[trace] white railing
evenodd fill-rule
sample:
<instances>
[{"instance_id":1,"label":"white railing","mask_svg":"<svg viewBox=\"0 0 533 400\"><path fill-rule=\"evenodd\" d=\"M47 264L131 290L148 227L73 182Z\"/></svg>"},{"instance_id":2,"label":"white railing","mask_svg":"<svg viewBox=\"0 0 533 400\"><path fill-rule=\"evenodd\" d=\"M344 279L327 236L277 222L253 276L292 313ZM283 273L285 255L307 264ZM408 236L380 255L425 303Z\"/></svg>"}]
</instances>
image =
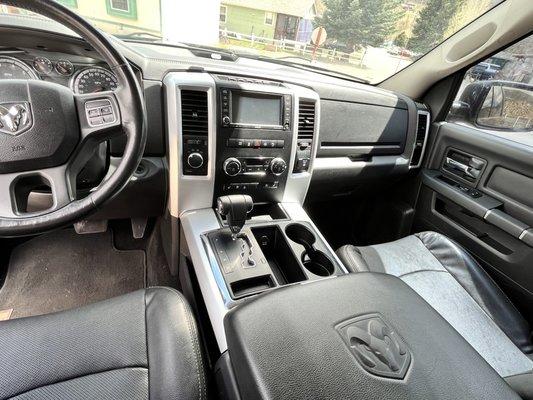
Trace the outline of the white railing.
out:
<instances>
[{"instance_id":1,"label":"white railing","mask_svg":"<svg viewBox=\"0 0 533 400\"><path fill-rule=\"evenodd\" d=\"M224 29L219 29L219 38L222 43L230 43L231 39L246 43L250 47L257 47L263 44L268 51L293 53L297 56L313 59L314 45L310 43L303 42L286 39L277 39L264 37L251 34L245 34ZM358 54L351 54L339 51L337 49L317 48L315 56L317 58L328 59L332 61L343 61L355 63L360 61L362 55Z\"/></svg>"}]
</instances>

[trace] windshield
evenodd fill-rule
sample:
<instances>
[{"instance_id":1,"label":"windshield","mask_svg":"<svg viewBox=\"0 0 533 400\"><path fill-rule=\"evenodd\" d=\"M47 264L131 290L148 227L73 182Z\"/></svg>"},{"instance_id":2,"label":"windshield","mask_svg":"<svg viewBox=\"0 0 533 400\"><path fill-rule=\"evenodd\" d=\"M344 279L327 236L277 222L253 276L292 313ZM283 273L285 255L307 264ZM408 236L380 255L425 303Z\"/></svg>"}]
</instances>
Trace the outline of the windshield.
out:
<instances>
[{"instance_id":1,"label":"windshield","mask_svg":"<svg viewBox=\"0 0 533 400\"><path fill-rule=\"evenodd\" d=\"M209 46L233 52L240 57L253 57L304 66L324 72L330 71L373 83L380 82L412 63L444 40L503 0L238 0L56 0L89 20L100 29L123 39L172 44L186 43L198 46ZM0 13L27 16L28 12L2 4Z\"/></svg>"}]
</instances>

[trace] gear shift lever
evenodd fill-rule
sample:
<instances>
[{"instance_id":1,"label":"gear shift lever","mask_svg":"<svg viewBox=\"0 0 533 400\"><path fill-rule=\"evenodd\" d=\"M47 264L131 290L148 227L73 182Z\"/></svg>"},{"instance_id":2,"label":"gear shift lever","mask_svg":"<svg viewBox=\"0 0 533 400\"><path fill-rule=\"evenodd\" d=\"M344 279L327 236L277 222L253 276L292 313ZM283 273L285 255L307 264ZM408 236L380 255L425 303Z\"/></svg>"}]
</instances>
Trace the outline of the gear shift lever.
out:
<instances>
[{"instance_id":1,"label":"gear shift lever","mask_svg":"<svg viewBox=\"0 0 533 400\"><path fill-rule=\"evenodd\" d=\"M244 225L247 218L247 214L253 210L253 201L251 196L247 195L238 195L232 195L222 196L217 199L217 212L222 216L226 216L228 224L234 238L238 235Z\"/></svg>"}]
</instances>

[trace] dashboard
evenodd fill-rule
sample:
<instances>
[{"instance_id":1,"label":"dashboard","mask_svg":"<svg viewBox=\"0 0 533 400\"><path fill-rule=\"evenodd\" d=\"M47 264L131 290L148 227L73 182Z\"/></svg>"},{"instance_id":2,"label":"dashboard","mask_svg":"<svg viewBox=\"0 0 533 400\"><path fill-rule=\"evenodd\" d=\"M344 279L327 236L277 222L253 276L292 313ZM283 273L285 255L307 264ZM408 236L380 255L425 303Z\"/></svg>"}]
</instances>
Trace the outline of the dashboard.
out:
<instances>
[{"instance_id":1,"label":"dashboard","mask_svg":"<svg viewBox=\"0 0 533 400\"><path fill-rule=\"evenodd\" d=\"M83 94L114 90L117 88L117 79L114 73L103 63L92 60L59 53L50 53L28 50L10 51L0 52L0 79L31 79L48 81L60 84L71 88L74 93Z\"/></svg>"},{"instance_id":2,"label":"dashboard","mask_svg":"<svg viewBox=\"0 0 533 400\"><path fill-rule=\"evenodd\" d=\"M113 42L131 64L142 87L147 109L147 139L144 157L135 180L112 203L101 218L161 215L166 203L175 217L190 209L211 207L217 195L233 193L248 193L258 202L302 202L307 198L321 198L353 192L362 183L389 179L404 175L419 167L424 151L430 116L427 107L399 93L317 72L248 58L213 58L210 50L135 42L126 42L112 38ZM39 30L0 27L0 40L11 45L0 49L0 79L38 79L68 86L75 94L115 89L117 80L112 71L82 39ZM109 141L110 166L120 158L125 144L124 137ZM130 201L145 196L146 202Z\"/></svg>"}]
</instances>

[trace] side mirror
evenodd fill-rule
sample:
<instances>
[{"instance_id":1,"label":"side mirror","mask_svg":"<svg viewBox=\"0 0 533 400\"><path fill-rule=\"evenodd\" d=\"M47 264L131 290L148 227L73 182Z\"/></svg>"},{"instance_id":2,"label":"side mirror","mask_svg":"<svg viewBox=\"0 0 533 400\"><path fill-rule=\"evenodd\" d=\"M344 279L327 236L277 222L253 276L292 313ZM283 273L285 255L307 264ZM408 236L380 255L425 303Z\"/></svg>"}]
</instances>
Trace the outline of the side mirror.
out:
<instances>
[{"instance_id":1,"label":"side mirror","mask_svg":"<svg viewBox=\"0 0 533 400\"><path fill-rule=\"evenodd\" d=\"M449 114L450 119L453 120L458 120L462 121L467 120L469 119L470 111L471 109L470 104L464 101L454 101L452 104Z\"/></svg>"},{"instance_id":2,"label":"side mirror","mask_svg":"<svg viewBox=\"0 0 533 400\"><path fill-rule=\"evenodd\" d=\"M504 131L528 131L533 129L533 86L528 84L512 82L498 81L492 81L483 101L479 102L480 107L477 111L475 121L478 126L490 129Z\"/></svg>"}]
</instances>

